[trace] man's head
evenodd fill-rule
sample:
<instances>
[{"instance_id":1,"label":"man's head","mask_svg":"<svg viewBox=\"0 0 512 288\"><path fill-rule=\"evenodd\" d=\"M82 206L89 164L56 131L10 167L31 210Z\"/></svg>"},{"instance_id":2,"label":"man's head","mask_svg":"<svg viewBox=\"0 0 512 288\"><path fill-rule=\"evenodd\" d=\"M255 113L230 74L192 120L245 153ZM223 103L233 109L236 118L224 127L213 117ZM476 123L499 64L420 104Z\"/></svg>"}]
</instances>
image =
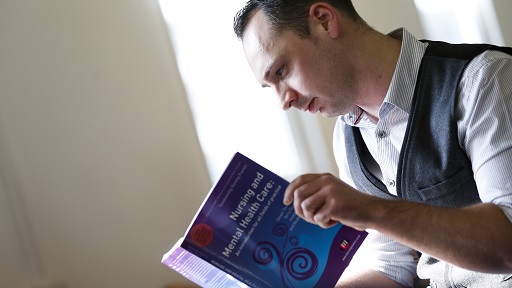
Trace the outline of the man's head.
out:
<instances>
[{"instance_id":1,"label":"man's head","mask_svg":"<svg viewBox=\"0 0 512 288\"><path fill-rule=\"evenodd\" d=\"M365 34L368 26L357 14L349 0L318 2L307 0L250 0L237 16L235 22L235 30L242 41L244 50L248 63L261 86L273 88L284 110L294 108L312 113L320 112L323 116L332 117L348 113L354 106L361 79L358 52L361 47L358 35Z\"/></svg>"},{"instance_id":2,"label":"man's head","mask_svg":"<svg viewBox=\"0 0 512 288\"><path fill-rule=\"evenodd\" d=\"M243 39L245 29L251 17L256 11L261 10L265 14L274 33L279 34L285 30L289 30L295 33L299 37L303 39L311 37L308 20L308 16L311 6L318 1L312 0L249 0L246 4L236 15L234 21L234 29L235 33L239 39ZM367 25L355 10L351 0L327 0L322 2L326 3L337 9L346 17L355 23L362 25Z\"/></svg>"}]
</instances>

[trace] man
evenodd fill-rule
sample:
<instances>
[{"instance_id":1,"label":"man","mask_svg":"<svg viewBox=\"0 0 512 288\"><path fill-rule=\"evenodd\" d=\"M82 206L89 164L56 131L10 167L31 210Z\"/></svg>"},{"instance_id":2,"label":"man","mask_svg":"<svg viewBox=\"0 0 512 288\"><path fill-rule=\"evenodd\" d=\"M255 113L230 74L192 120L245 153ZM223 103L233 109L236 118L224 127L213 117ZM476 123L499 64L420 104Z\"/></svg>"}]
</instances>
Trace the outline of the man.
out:
<instances>
[{"instance_id":1,"label":"man","mask_svg":"<svg viewBox=\"0 0 512 288\"><path fill-rule=\"evenodd\" d=\"M328 228L339 221L347 225L369 232L369 236L338 283L338 287L411 287L415 276L431 280L431 287L512 287L512 78L512 49L491 46L453 45L434 42L420 42L403 28L384 36L370 27L357 14L350 0L307 1L250 0L235 18L234 29L241 41L249 64L261 86L274 89L284 110L293 108L338 118L335 130L334 150L340 171L340 179L328 174L310 174L297 177L285 191L284 204L294 205L296 213L308 221Z\"/></svg>"}]
</instances>

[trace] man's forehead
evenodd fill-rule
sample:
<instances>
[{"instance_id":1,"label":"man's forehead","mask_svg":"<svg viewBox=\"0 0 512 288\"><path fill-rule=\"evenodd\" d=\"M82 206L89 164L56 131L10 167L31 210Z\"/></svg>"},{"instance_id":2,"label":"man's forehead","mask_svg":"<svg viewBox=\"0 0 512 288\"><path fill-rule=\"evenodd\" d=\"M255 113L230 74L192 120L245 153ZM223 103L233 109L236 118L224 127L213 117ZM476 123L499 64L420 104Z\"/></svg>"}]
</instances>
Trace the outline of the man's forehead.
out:
<instances>
[{"instance_id":1,"label":"man's forehead","mask_svg":"<svg viewBox=\"0 0 512 288\"><path fill-rule=\"evenodd\" d=\"M242 43L244 44L244 49L246 49L245 47L259 47L260 50L268 50L273 43L272 38L273 33L271 29L271 26L267 20L266 16L264 14L260 9L251 16L245 29L243 38L242 39Z\"/></svg>"},{"instance_id":2,"label":"man's forehead","mask_svg":"<svg viewBox=\"0 0 512 288\"><path fill-rule=\"evenodd\" d=\"M266 17L262 11L256 11L251 17L245 30L242 41L245 55L251 67L257 78L263 77L262 73L267 69L267 65L272 61L272 55L271 51L278 52L273 49L276 43L273 39L273 33L270 29L270 25L267 20Z\"/></svg>"}]
</instances>

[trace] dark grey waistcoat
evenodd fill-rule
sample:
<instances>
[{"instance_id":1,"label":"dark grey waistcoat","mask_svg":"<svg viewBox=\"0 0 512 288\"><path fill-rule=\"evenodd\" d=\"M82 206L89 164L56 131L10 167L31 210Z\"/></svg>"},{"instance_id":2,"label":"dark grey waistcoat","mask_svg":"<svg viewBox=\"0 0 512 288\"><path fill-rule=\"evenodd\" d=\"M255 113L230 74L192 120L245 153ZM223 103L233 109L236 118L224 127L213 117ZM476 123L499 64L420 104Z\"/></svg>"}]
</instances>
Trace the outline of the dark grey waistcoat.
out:
<instances>
[{"instance_id":1,"label":"dark grey waistcoat","mask_svg":"<svg viewBox=\"0 0 512 288\"><path fill-rule=\"evenodd\" d=\"M397 173L397 194L400 199L444 207L463 207L481 202L473 175L470 161L459 145L455 115L455 110L458 84L465 68L472 59L484 51L490 49L500 50L512 55L512 48L488 45L454 44L430 41L421 63L404 140L401 149ZM431 279L433 287L512 287L512 275L483 274L465 270L438 260L423 253L418 264L418 276ZM374 161L365 144L358 128L348 126L345 130L345 142L350 173L358 189L372 195L385 198L398 198L388 192L384 184L369 171L366 165L367 161Z\"/></svg>"}]
</instances>

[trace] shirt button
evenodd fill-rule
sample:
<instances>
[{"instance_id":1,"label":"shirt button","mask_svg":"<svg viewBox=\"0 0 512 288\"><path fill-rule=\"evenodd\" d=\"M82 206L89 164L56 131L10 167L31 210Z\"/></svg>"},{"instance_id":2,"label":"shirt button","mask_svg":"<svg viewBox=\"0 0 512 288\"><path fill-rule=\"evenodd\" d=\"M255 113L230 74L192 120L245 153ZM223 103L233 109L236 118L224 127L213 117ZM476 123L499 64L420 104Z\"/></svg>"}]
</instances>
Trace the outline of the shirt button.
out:
<instances>
[{"instance_id":1,"label":"shirt button","mask_svg":"<svg viewBox=\"0 0 512 288\"><path fill-rule=\"evenodd\" d=\"M390 187L395 187L396 183L394 180L390 180L388 183Z\"/></svg>"},{"instance_id":2,"label":"shirt button","mask_svg":"<svg viewBox=\"0 0 512 288\"><path fill-rule=\"evenodd\" d=\"M385 131L378 131L377 136L379 138L385 138L387 135Z\"/></svg>"}]
</instances>

